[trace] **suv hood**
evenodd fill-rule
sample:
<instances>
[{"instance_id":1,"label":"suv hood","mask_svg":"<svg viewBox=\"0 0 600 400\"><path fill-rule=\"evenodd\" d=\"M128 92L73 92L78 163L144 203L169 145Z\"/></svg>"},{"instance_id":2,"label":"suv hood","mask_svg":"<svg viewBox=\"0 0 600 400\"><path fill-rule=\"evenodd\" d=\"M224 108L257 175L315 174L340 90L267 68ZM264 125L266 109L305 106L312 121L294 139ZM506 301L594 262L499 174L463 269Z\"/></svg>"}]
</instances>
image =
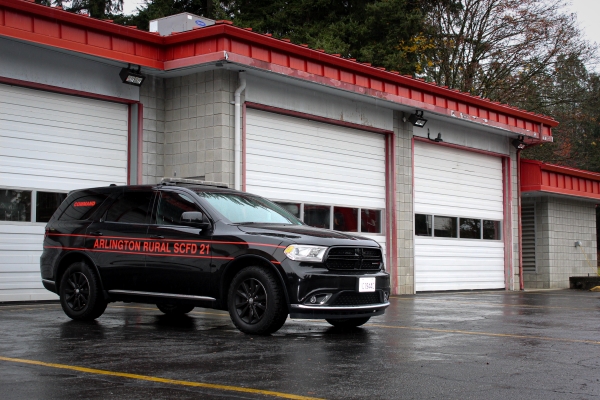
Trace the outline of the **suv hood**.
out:
<instances>
[{"instance_id":1,"label":"suv hood","mask_svg":"<svg viewBox=\"0 0 600 400\"><path fill-rule=\"evenodd\" d=\"M258 224L250 225L238 225L238 229L247 234L276 237L280 237L286 242L298 244L306 244L330 246L337 245L368 246L378 246L378 243L372 239L366 237L324 229L301 225Z\"/></svg>"}]
</instances>

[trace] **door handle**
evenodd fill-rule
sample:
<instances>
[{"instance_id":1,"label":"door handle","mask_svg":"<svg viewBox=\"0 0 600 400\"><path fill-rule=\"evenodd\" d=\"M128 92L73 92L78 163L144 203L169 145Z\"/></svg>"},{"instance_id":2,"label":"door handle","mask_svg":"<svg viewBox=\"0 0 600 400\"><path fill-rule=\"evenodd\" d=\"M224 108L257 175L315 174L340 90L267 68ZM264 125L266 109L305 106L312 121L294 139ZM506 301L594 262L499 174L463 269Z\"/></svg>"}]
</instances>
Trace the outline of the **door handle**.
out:
<instances>
[{"instance_id":1,"label":"door handle","mask_svg":"<svg viewBox=\"0 0 600 400\"><path fill-rule=\"evenodd\" d=\"M154 239L164 239L164 236L158 235L151 235L151 238Z\"/></svg>"},{"instance_id":2,"label":"door handle","mask_svg":"<svg viewBox=\"0 0 600 400\"><path fill-rule=\"evenodd\" d=\"M99 231L94 231L96 232L91 232L90 235L93 236L103 236L103 233Z\"/></svg>"}]
</instances>

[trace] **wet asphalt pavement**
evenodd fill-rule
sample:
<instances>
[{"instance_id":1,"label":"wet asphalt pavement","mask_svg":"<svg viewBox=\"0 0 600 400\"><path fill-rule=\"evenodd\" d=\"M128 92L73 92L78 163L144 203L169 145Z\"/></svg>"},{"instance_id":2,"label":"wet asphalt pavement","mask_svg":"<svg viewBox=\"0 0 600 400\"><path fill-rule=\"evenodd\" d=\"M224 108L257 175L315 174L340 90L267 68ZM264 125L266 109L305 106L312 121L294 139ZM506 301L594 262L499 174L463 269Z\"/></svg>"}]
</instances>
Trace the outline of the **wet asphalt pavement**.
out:
<instances>
[{"instance_id":1,"label":"wet asphalt pavement","mask_svg":"<svg viewBox=\"0 0 600 400\"><path fill-rule=\"evenodd\" d=\"M367 326L349 331L336 330L323 321L288 320L280 331L269 337L248 336L237 331L224 312L197 308L186 318L168 319L152 305L113 303L95 323L73 322L64 315L58 303L0 304L0 399L231 399L318 398L343 399L600 399L600 293L564 290L532 292L488 292L432 294L391 298L391 307L384 316L373 318Z\"/></svg>"}]
</instances>

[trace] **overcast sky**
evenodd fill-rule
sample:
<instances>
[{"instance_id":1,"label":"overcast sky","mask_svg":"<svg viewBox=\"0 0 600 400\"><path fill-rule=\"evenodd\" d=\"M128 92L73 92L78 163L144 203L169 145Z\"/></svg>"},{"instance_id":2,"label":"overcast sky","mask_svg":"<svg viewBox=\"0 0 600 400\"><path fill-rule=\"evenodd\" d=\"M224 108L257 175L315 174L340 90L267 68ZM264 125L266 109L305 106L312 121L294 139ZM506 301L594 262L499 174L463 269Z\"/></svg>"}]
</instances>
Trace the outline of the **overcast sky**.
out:
<instances>
[{"instance_id":1,"label":"overcast sky","mask_svg":"<svg viewBox=\"0 0 600 400\"><path fill-rule=\"evenodd\" d=\"M572 6L567 10L574 13L577 15L577 19L585 35L590 42L594 42L600 45L600 22L598 18L600 14L600 0L570 0ZM129 14L133 13L137 7L143 4L143 0L124 0L124 13ZM595 69L600 69L600 66Z\"/></svg>"}]
</instances>

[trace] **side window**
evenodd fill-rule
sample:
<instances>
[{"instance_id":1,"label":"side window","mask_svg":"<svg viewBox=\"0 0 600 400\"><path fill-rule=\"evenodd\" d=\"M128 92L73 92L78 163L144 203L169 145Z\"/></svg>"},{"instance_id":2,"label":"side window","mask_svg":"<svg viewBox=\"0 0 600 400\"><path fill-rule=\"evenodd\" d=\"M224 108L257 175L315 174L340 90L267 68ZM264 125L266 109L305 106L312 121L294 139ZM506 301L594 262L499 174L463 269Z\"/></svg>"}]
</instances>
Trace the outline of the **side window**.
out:
<instances>
[{"instance_id":1,"label":"side window","mask_svg":"<svg viewBox=\"0 0 600 400\"><path fill-rule=\"evenodd\" d=\"M155 223L158 225L178 225L180 221L181 215L183 212L192 211L200 211L192 198L185 194L174 192L161 192L159 201L157 207L155 219Z\"/></svg>"},{"instance_id":2,"label":"side window","mask_svg":"<svg viewBox=\"0 0 600 400\"><path fill-rule=\"evenodd\" d=\"M69 221L84 220L88 219L92 214L104 201L108 196L104 194L92 194L88 193L82 193L72 198L68 198L69 204L58 220L67 222Z\"/></svg>"},{"instance_id":3,"label":"side window","mask_svg":"<svg viewBox=\"0 0 600 400\"><path fill-rule=\"evenodd\" d=\"M147 223L147 219L148 211L151 205L151 201L153 197L153 192L149 191L134 191L130 192L126 192L120 195L107 211L105 221L107 222L136 223L140 224Z\"/></svg>"}]
</instances>

